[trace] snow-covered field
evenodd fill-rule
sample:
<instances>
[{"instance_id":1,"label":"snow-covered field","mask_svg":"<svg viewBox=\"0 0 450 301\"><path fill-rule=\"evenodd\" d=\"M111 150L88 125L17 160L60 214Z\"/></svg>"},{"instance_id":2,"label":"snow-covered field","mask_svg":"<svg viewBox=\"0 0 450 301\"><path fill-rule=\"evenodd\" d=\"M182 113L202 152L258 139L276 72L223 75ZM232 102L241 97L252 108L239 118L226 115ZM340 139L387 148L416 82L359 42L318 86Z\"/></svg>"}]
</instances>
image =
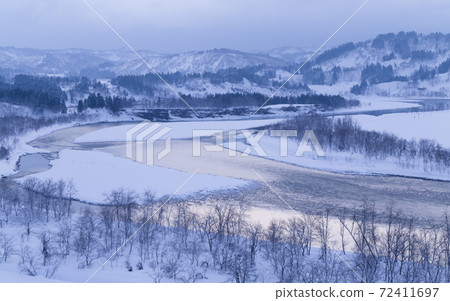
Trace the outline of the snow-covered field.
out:
<instances>
[{"instance_id":1,"label":"snow-covered field","mask_svg":"<svg viewBox=\"0 0 450 301\"><path fill-rule=\"evenodd\" d=\"M193 138L193 130L211 130L216 133L224 131L245 129L267 125L276 123L281 121L281 119L267 119L265 120L247 120L225 121L199 121L177 122L161 122L160 124L165 127L169 127L171 131L160 139L170 136L173 139L180 139ZM126 141L126 133L138 124L132 124L130 125L123 125L99 130L83 135L75 139L74 143L99 142L122 142Z\"/></svg>"},{"instance_id":2,"label":"snow-covered field","mask_svg":"<svg viewBox=\"0 0 450 301\"><path fill-rule=\"evenodd\" d=\"M351 117L361 125L363 129L392 133L400 137L408 139L430 139L435 140L445 147L450 148L450 110L445 111L422 112L406 113L400 113L377 116L365 115L355 115Z\"/></svg>"},{"instance_id":3,"label":"snow-covered field","mask_svg":"<svg viewBox=\"0 0 450 301\"><path fill-rule=\"evenodd\" d=\"M78 192L76 198L93 203L103 203L106 193L121 187L134 190L138 193L142 193L146 191L151 191L158 197L174 194L182 184L190 178L191 174L184 172L156 166L150 166L132 161L128 159L120 158L102 152L90 151L62 150L59 155L59 159L51 161L52 169L31 176L42 180L49 179L57 179L72 180ZM196 174L178 191L177 195L182 195L242 187L251 182L231 178L200 174Z\"/></svg>"}]
</instances>

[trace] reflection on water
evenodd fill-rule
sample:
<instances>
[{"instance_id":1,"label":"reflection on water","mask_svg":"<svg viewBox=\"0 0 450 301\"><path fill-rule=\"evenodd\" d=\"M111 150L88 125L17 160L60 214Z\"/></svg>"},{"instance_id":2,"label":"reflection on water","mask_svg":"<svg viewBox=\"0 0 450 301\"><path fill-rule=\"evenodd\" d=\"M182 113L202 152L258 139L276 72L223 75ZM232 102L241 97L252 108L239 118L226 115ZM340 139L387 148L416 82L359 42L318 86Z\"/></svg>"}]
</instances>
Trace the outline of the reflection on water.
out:
<instances>
[{"instance_id":1,"label":"reflection on water","mask_svg":"<svg viewBox=\"0 0 450 301\"><path fill-rule=\"evenodd\" d=\"M38 172L43 171L49 169L49 162L51 161L42 154L38 153L36 154L28 154L20 157L18 165L19 167L19 171L24 172Z\"/></svg>"}]
</instances>

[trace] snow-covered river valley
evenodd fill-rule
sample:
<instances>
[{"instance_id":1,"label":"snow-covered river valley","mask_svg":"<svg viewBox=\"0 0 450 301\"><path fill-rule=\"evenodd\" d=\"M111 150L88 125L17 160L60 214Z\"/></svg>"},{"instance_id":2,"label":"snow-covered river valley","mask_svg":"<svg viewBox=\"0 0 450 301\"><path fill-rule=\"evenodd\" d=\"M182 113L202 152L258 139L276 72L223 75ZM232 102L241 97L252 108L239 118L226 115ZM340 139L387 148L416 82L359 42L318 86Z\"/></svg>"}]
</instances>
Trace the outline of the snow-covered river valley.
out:
<instances>
[{"instance_id":1,"label":"snow-covered river valley","mask_svg":"<svg viewBox=\"0 0 450 301\"><path fill-rule=\"evenodd\" d=\"M217 190L226 191L237 201L244 202L260 215L271 219L277 215L285 217L290 210L274 193L271 189L261 182L261 176L293 209L303 212L323 208L354 208L366 201L374 202L377 210L382 213L392 202L406 214L423 217L441 217L450 204L450 182L416 178L393 176L335 173L311 169L262 157L237 155L229 157L227 149L221 152L203 152L200 157L192 157L192 141L188 139L173 139L171 153L151 166L138 167L142 164L127 159L125 155L126 143L122 141L74 142L79 138L99 130L122 126L131 126L137 123L101 123L62 129L42 137L30 143L34 147L59 154L60 158L51 162L52 167L46 171L41 171L33 175L41 178L50 177L74 178L75 185L80 184L78 190L81 191L88 185L93 183L89 175L95 177L95 168L111 168L110 178L119 177L118 183L109 178L102 182L97 179L98 183L106 183L94 195L80 193L79 200L102 204L103 200L97 195L106 192L113 184L138 190L147 184L148 189L156 191L161 190L161 195L173 193L193 172L199 171L192 179L199 177L197 182L192 181L192 189L186 188L185 195L193 195L197 191L203 191L205 196ZM160 169L161 174L142 184L135 184L136 180L147 176L146 171L153 169ZM155 143L156 153L165 146L163 141ZM76 159L88 161L88 165L78 169L76 165L81 163ZM134 178L133 171L134 167L139 169ZM57 161L62 159L66 163L58 165ZM275 215L270 213L281 212Z\"/></svg>"}]
</instances>

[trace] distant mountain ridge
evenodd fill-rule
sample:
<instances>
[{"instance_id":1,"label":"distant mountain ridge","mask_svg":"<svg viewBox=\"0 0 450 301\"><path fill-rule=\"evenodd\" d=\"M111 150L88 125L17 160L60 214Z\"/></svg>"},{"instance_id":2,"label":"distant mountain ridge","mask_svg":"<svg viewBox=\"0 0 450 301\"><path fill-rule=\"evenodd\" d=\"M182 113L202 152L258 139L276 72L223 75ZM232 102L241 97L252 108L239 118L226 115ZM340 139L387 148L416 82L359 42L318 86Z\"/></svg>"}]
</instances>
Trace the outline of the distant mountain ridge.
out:
<instances>
[{"instance_id":1,"label":"distant mountain ridge","mask_svg":"<svg viewBox=\"0 0 450 301\"><path fill-rule=\"evenodd\" d=\"M221 93L260 93L270 95L289 78L289 82L280 93L284 95L298 95L307 91L352 97L352 95L370 95L408 97L413 96L436 97L450 97L450 34L435 33L423 34L411 32L381 34L366 41L344 43L336 47L325 49L313 57L295 76L290 77L297 68L310 57L313 51L294 47L283 47L257 53L251 53L227 49L215 49L203 51L194 51L177 54L164 54L143 50L139 52L153 69L164 76L166 80L183 94L202 95ZM8 77L21 73L49 75L53 74L86 76L95 79L111 79L117 83L129 81L128 79L114 80L117 76L140 75L151 73L148 67L132 52L126 49L114 50L87 50L79 49L57 50L43 50L2 47L0 51L0 75ZM144 86L155 95L165 95L164 87L158 78L146 77ZM131 86L140 87L140 83L132 83Z\"/></svg>"},{"instance_id":2,"label":"distant mountain ridge","mask_svg":"<svg viewBox=\"0 0 450 301\"><path fill-rule=\"evenodd\" d=\"M57 50L44 50L24 48L0 47L0 73L6 74L21 73L43 74L84 75L95 77L136 74L144 74L150 72L149 68L133 52L126 50L87 50L79 49ZM158 72L165 73L173 73L177 72L190 73L216 72L221 69L236 68L241 68L249 66L263 65L274 67L287 65L287 61L264 54L256 54L227 49L214 49L212 50L187 52L178 54L161 54L147 50L137 52Z\"/></svg>"}]
</instances>

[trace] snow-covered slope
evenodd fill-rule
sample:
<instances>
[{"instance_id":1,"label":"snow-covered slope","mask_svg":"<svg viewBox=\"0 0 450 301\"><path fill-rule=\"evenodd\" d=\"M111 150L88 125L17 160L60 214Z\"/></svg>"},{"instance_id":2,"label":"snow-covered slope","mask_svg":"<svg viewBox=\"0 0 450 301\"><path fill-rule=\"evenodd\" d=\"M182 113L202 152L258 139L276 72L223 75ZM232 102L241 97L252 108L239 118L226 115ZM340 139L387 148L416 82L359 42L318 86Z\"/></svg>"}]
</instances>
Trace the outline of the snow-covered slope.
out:
<instances>
[{"instance_id":1,"label":"snow-covered slope","mask_svg":"<svg viewBox=\"0 0 450 301\"><path fill-rule=\"evenodd\" d=\"M83 74L95 71L100 72L109 72L113 75L134 74L144 74L150 72L149 68L133 53L127 50L114 50L96 51L79 49L57 50L43 50L8 47L2 47L0 51L0 71L14 73L24 72L38 74ZM266 54L255 54L226 49L213 49L214 50L188 52L179 54L161 54L145 50L137 52L145 59L147 63L160 73L172 73L176 72L191 73L216 72L221 69L233 68L241 68L249 66L265 65L273 67L287 65L282 59L272 57Z\"/></svg>"},{"instance_id":2,"label":"snow-covered slope","mask_svg":"<svg viewBox=\"0 0 450 301\"><path fill-rule=\"evenodd\" d=\"M46 50L25 48L3 47L0 50L0 69L4 72L16 73L47 74L79 74L83 69L88 68L106 66L112 63L134 59L135 55L127 51L122 50L102 51L92 51L80 49L56 50Z\"/></svg>"},{"instance_id":3,"label":"snow-covered slope","mask_svg":"<svg viewBox=\"0 0 450 301\"><path fill-rule=\"evenodd\" d=\"M249 66L265 65L273 67L287 65L284 61L267 55L246 53L238 51L226 49L215 49L206 51L190 52L172 55L154 55L145 57L145 60L157 71L163 73L172 73L176 72L191 73L216 72L221 69L236 68L241 68ZM132 61L112 68L117 74L144 74L149 72L148 68L139 58Z\"/></svg>"},{"instance_id":4,"label":"snow-covered slope","mask_svg":"<svg viewBox=\"0 0 450 301\"><path fill-rule=\"evenodd\" d=\"M349 43L330 49L326 50L313 59L313 68L320 68L315 74L319 81L312 84L338 87L333 89L342 91L341 86L351 82L360 83L364 80L369 86L360 93L369 95L405 97L411 96L432 97L450 97L450 79L449 70L442 64L450 58L450 34L435 33L426 35L413 32L399 32L379 35L373 39L357 43ZM302 80L311 82L311 73L303 74ZM373 69L378 65L385 69L377 71ZM392 73L386 72L392 67ZM322 76L316 75L323 71ZM370 71L368 66L374 67ZM346 87L347 92L351 91ZM318 82L323 79L322 83Z\"/></svg>"},{"instance_id":5,"label":"snow-covered slope","mask_svg":"<svg viewBox=\"0 0 450 301\"><path fill-rule=\"evenodd\" d=\"M326 50L314 58L323 70L330 70L336 66L343 68L362 68L369 64L381 63L383 65L393 65L394 69L401 70L401 73L408 75L421 65L435 67L449 57L450 45L450 34L445 35L440 33L425 35L413 32L407 33L401 32L396 34L391 33L387 34L381 34L373 39L357 43L349 43L330 49ZM429 57L423 55L422 51L429 53Z\"/></svg>"}]
</instances>

